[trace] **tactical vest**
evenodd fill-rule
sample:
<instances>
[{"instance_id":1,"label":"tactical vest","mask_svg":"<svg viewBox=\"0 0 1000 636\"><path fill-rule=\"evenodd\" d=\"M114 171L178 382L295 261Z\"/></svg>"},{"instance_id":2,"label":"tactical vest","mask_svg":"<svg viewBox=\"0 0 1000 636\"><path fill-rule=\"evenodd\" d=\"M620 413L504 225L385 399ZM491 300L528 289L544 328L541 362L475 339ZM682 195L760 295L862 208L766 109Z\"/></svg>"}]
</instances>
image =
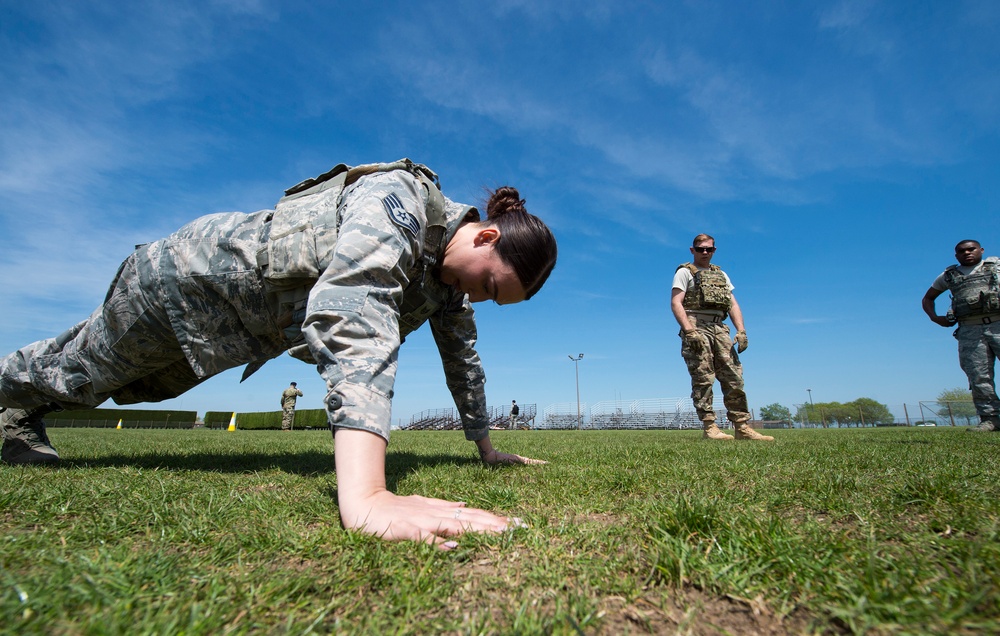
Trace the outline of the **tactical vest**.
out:
<instances>
[{"instance_id":1,"label":"tactical vest","mask_svg":"<svg viewBox=\"0 0 1000 636\"><path fill-rule=\"evenodd\" d=\"M301 326L305 319L309 292L321 274L330 265L337 241L340 217L339 212L343 191L363 176L396 170L405 170L420 180L428 193L424 239L416 256L420 270L412 277L407 292L423 287L434 299L444 295L443 285L436 284L431 273L436 266L438 254L446 239L447 223L444 197L440 190L437 175L427 167L406 158L392 163L368 164L352 167L341 163L318 177L306 180L288 189L278 202L272 216L267 241L256 256L268 289L277 298L279 317L286 325L285 334L291 344L290 355L314 364L302 335ZM429 317L440 305L434 302L413 302L422 295L410 293L401 308L400 329L404 336ZM243 375L248 377L259 366Z\"/></svg>"},{"instance_id":2,"label":"tactical vest","mask_svg":"<svg viewBox=\"0 0 1000 636\"><path fill-rule=\"evenodd\" d=\"M677 267L676 271L686 267L692 273L694 284L693 289L686 292L683 301L683 308L693 311L704 310L715 310L728 313L732 305L732 298L726 277L720 268L714 264L709 266L709 269L701 270L691 263L685 263Z\"/></svg>"},{"instance_id":3,"label":"tactical vest","mask_svg":"<svg viewBox=\"0 0 1000 636\"><path fill-rule=\"evenodd\" d=\"M1000 313L1000 281L998 281L998 257L989 257L983 261L981 268L973 274L963 275L958 269L958 265L952 265L945 270L944 279L947 286L952 295L952 307L955 317L960 320L968 318Z\"/></svg>"},{"instance_id":4,"label":"tactical vest","mask_svg":"<svg viewBox=\"0 0 1000 636\"><path fill-rule=\"evenodd\" d=\"M436 174L426 167L403 158L397 162L382 164L369 164L353 167L341 163L322 175L302 182L285 191L285 196L279 200L271 219L269 233L265 248L258 254L258 265L262 266L264 277L273 289L290 289L315 282L330 263L337 243L339 224L339 208L343 191L363 176L396 170L406 170L421 181L429 195L426 209L428 228L445 228L445 205ZM435 240L436 231L427 233L425 239Z\"/></svg>"}]
</instances>

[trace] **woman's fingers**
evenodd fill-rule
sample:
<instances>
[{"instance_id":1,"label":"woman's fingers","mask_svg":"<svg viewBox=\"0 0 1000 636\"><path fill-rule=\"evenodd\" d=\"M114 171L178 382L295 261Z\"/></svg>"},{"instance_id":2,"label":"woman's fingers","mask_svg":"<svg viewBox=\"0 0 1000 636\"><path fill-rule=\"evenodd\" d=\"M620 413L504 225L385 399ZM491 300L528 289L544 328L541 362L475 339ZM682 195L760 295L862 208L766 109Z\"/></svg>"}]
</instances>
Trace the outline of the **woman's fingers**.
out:
<instances>
[{"instance_id":1,"label":"woman's fingers","mask_svg":"<svg viewBox=\"0 0 1000 636\"><path fill-rule=\"evenodd\" d=\"M452 549L453 538L470 531L477 532L498 533L514 527L521 527L525 525L518 519L511 519L480 509L468 507L464 502L453 502L416 495L403 497L383 491L374 501L363 523L356 527L365 532L390 540L415 540L438 545L444 549Z\"/></svg>"},{"instance_id":2,"label":"woman's fingers","mask_svg":"<svg viewBox=\"0 0 1000 636\"><path fill-rule=\"evenodd\" d=\"M516 456L521 463L526 464L538 465L543 464L547 464L548 462L544 460L537 459L520 456Z\"/></svg>"},{"instance_id":3,"label":"woman's fingers","mask_svg":"<svg viewBox=\"0 0 1000 636\"><path fill-rule=\"evenodd\" d=\"M528 464L532 465L545 464L549 463L543 460L530 458L508 453L503 453L497 452L492 457L488 457L487 461L492 464ZM494 461L489 461L491 459Z\"/></svg>"}]
</instances>

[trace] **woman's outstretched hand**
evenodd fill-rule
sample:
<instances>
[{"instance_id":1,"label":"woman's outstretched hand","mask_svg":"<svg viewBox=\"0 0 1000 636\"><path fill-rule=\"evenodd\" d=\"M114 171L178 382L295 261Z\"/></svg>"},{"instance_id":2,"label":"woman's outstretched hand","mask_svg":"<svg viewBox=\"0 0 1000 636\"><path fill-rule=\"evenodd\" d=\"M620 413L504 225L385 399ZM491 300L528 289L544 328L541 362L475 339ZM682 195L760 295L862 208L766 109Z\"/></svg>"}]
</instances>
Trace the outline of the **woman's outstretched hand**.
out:
<instances>
[{"instance_id":1,"label":"woman's outstretched hand","mask_svg":"<svg viewBox=\"0 0 1000 636\"><path fill-rule=\"evenodd\" d=\"M533 464L531 465L544 464L548 464L543 460L529 458L514 454L499 452L492 445L490 438L488 436L476 442L480 457L483 462L488 465Z\"/></svg>"},{"instance_id":2,"label":"woman's outstretched hand","mask_svg":"<svg viewBox=\"0 0 1000 636\"><path fill-rule=\"evenodd\" d=\"M520 520L499 516L484 510L467 507L464 502L455 502L417 495L399 496L387 490L385 479L385 440L377 434L355 429L337 429L335 435L335 451L338 497L341 519L345 528L358 530L388 540L407 540L420 541L447 549L457 547L454 538L466 532L481 532L496 533L524 525ZM526 459L511 455L520 460Z\"/></svg>"},{"instance_id":3,"label":"woman's outstretched hand","mask_svg":"<svg viewBox=\"0 0 1000 636\"><path fill-rule=\"evenodd\" d=\"M503 453L491 448L486 454L481 453L481 458L483 462L489 465L518 464L547 464L547 461L525 457L519 455L508 453Z\"/></svg>"},{"instance_id":4,"label":"woman's outstretched hand","mask_svg":"<svg viewBox=\"0 0 1000 636\"><path fill-rule=\"evenodd\" d=\"M502 517L481 509L467 507L465 503L425 497L418 495L400 496L383 489L348 504L341 502L341 517L345 527L358 530L388 540L414 540L437 545L443 549L457 548L457 542L452 539L466 532L478 532L497 533L522 525L521 520Z\"/></svg>"}]
</instances>

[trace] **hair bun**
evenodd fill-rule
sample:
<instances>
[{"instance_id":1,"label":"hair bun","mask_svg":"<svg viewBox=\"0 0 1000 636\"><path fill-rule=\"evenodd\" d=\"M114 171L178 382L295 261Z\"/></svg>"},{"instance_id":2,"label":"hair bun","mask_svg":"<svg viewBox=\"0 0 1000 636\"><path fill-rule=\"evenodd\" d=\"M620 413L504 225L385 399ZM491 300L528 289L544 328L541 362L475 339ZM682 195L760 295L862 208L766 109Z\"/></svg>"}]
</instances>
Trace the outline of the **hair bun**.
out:
<instances>
[{"instance_id":1,"label":"hair bun","mask_svg":"<svg viewBox=\"0 0 1000 636\"><path fill-rule=\"evenodd\" d=\"M487 218L492 219L509 213L516 212L526 213L525 205L525 201L520 198L520 194L516 188L509 186L502 186L492 193L487 204Z\"/></svg>"}]
</instances>

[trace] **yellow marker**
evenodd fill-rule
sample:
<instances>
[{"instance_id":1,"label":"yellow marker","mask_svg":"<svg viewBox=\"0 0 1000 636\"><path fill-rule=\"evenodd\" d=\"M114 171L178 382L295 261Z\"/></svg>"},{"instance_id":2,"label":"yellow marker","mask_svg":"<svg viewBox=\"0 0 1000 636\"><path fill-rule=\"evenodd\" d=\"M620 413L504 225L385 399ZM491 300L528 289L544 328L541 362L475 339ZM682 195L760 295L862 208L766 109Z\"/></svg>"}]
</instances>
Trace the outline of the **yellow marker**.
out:
<instances>
[{"instance_id":1,"label":"yellow marker","mask_svg":"<svg viewBox=\"0 0 1000 636\"><path fill-rule=\"evenodd\" d=\"M228 431L235 431L236 429L236 414L234 411L233 413L229 424Z\"/></svg>"}]
</instances>

